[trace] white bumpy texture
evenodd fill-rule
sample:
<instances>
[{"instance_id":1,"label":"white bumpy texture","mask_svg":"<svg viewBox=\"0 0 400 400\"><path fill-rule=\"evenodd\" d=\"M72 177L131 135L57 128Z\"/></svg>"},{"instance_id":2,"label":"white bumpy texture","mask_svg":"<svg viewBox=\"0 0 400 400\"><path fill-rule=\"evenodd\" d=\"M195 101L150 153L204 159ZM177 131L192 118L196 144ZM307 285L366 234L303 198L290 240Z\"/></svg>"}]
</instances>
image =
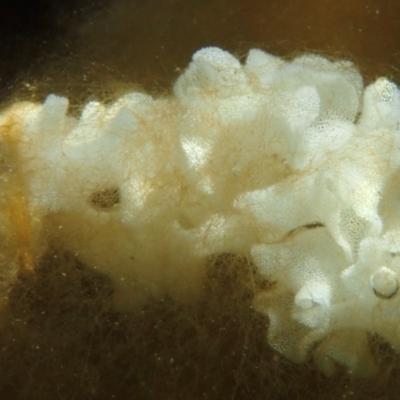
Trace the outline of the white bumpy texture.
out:
<instances>
[{"instance_id":1,"label":"white bumpy texture","mask_svg":"<svg viewBox=\"0 0 400 400\"><path fill-rule=\"evenodd\" d=\"M1 113L3 120L13 114L23 132L19 148L31 206L40 211L55 239L85 263L109 275L114 283L116 306L134 307L150 296L169 295L182 300L195 296L201 288L205 260L209 255L222 252L250 255L260 274L273 283L272 289L256 296L255 306L270 319L268 339L271 346L292 360L302 362L312 355L317 365L327 374L334 373L336 363L343 365L352 373L368 375L376 369L369 345L369 335L376 334L400 351L400 294L398 290L400 275L400 92L396 85L382 78L364 89L361 76L349 61L332 62L316 55L305 55L288 62L257 49L252 50L243 64L231 54L218 48L204 48L196 53L187 69L176 83L171 96L157 99L143 93L129 93L109 106L93 101L86 105L79 119L68 116L68 100L51 94L43 104L19 103Z\"/></svg>"}]
</instances>

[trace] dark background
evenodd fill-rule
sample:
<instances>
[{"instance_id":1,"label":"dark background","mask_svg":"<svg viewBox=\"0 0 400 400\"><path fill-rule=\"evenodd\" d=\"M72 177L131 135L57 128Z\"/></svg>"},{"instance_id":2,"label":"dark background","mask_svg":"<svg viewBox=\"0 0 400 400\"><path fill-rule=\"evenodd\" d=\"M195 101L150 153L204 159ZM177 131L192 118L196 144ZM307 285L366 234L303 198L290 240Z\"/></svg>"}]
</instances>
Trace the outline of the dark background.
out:
<instances>
[{"instance_id":1,"label":"dark background","mask_svg":"<svg viewBox=\"0 0 400 400\"><path fill-rule=\"evenodd\" d=\"M194 51L206 45L218 45L243 57L251 47L260 47L274 54L290 57L306 51L317 52L335 58L348 58L354 60L362 70L368 81L380 75L388 75L395 80L399 79L400 55L400 2L393 0L128 0L42 0L22 1L2 0L0 7L0 96L4 99L17 96L27 97L36 95L40 100L50 91L67 95L78 103L91 96L99 97L125 90L127 85L138 85L149 91L161 91L167 89L187 64Z\"/></svg>"}]
</instances>

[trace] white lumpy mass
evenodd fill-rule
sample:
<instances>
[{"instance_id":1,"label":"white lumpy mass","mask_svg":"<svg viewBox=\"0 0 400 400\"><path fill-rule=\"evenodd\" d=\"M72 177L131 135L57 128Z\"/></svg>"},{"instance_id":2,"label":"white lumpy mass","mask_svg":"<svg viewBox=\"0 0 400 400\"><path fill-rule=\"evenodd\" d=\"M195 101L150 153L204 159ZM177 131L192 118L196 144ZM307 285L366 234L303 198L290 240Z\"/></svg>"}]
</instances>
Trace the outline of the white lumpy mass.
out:
<instances>
[{"instance_id":1,"label":"white lumpy mass","mask_svg":"<svg viewBox=\"0 0 400 400\"><path fill-rule=\"evenodd\" d=\"M18 122L21 135L19 154L28 188L30 205L41 213L51 240L74 254L83 262L109 275L115 285L115 306L126 309L138 306L151 297L169 295L181 301L189 300L200 291L206 257L221 252L248 255L262 276L274 285L254 298L255 307L269 318L268 341L272 347L295 362L303 362L312 356L320 369L330 375L340 363L352 373L368 375L376 369L369 345L369 335L378 335L400 352L400 294L398 290L400 270L400 92L396 85L383 78L364 88L361 76L352 63L345 61L333 62L315 55L305 55L288 62L257 49L251 50L245 62L218 48L205 48L196 53L187 69L177 81L170 96L157 99L142 93L128 93L110 105L89 101L78 118L68 116L68 100L51 94L43 104L18 103L2 112L0 125L12 118Z\"/></svg>"}]
</instances>

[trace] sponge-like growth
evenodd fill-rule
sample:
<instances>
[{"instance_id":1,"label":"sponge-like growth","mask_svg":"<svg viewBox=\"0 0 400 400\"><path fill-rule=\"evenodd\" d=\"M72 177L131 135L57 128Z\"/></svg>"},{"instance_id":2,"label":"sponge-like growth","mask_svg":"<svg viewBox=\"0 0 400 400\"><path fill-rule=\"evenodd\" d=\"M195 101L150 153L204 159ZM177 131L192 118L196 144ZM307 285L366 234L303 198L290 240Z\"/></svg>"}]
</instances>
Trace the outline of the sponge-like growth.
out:
<instances>
[{"instance_id":1,"label":"sponge-like growth","mask_svg":"<svg viewBox=\"0 0 400 400\"><path fill-rule=\"evenodd\" d=\"M400 163L400 91L395 85L382 77L364 90L361 76L350 62L332 62L316 55L306 55L287 62L257 49L251 50L244 64L232 55L218 48L206 48L197 52L189 66L176 83L171 96L157 99L142 93L128 93L109 106L93 101L85 106L79 119L68 115L68 100L51 94L43 104L19 103L3 111L0 117L4 149L14 169L17 164L27 203L27 210L41 220L41 246L46 242L74 253L80 261L109 275L114 285L116 306L125 309L141 306L146 299L167 294L181 301L195 297L201 288L206 260L211 255L222 252L250 256L260 274L274 284L254 299L258 309L270 317L269 342L276 349L294 361L304 362L312 351L316 362L323 371L332 374L336 363L343 364L352 372L367 374L374 371L374 362L369 350L368 334L378 334L400 351L400 296L398 292L400 269L400 206L397 191ZM3 169L3 192L7 191L7 173Z\"/></svg>"}]
</instances>

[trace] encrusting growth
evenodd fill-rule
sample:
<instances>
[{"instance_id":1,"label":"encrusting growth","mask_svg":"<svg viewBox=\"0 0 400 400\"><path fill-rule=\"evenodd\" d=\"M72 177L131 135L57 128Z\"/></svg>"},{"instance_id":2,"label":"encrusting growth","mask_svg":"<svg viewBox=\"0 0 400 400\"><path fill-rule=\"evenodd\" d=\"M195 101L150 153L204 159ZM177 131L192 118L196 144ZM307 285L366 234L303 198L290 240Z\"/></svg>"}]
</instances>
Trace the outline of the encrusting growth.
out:
<instances>
[{"instance_id":1,"label":"encrusting growth","mask_svg":"<svg viewBox=\"0 0 400 400\"><path fill-rule=\"evenodd\" d=\"M206 48L196 52L189 66L176 83L171 96L157 99L142 93L128 93L108 106L94 100L85 106L79 119L69 116L67 99L50 94L42 105L23 101L5 109L0 116L2 144L2 234L5 241L3 266L33 270L38 259L45 251L44 243L70 251L82 262L110 276L115 290L115 306L121 309L138 308L150 298L168 295L179 301L194 299L201 289L205 263L212 254L226 253L249 257L260 275L273 284L255 296L254 305L269 318L268 340L270 345L293 361L304 362L311 354L319 368L328 374L333 373L337 362L360 376L374 373L375 365L369 346L368 334L377 334L400 352L400 295L398 291L400 268L400 205L398 192L400 160L399 151L400 93L397 86L382 77L364 89L360 74L349 61L332 62L316 55L305 55L288 62L257 49L251 50L244 64L228 53L218 48ZM17 249L17 260L10 258L8 249Z\"/></svg>"}]
</instances>

